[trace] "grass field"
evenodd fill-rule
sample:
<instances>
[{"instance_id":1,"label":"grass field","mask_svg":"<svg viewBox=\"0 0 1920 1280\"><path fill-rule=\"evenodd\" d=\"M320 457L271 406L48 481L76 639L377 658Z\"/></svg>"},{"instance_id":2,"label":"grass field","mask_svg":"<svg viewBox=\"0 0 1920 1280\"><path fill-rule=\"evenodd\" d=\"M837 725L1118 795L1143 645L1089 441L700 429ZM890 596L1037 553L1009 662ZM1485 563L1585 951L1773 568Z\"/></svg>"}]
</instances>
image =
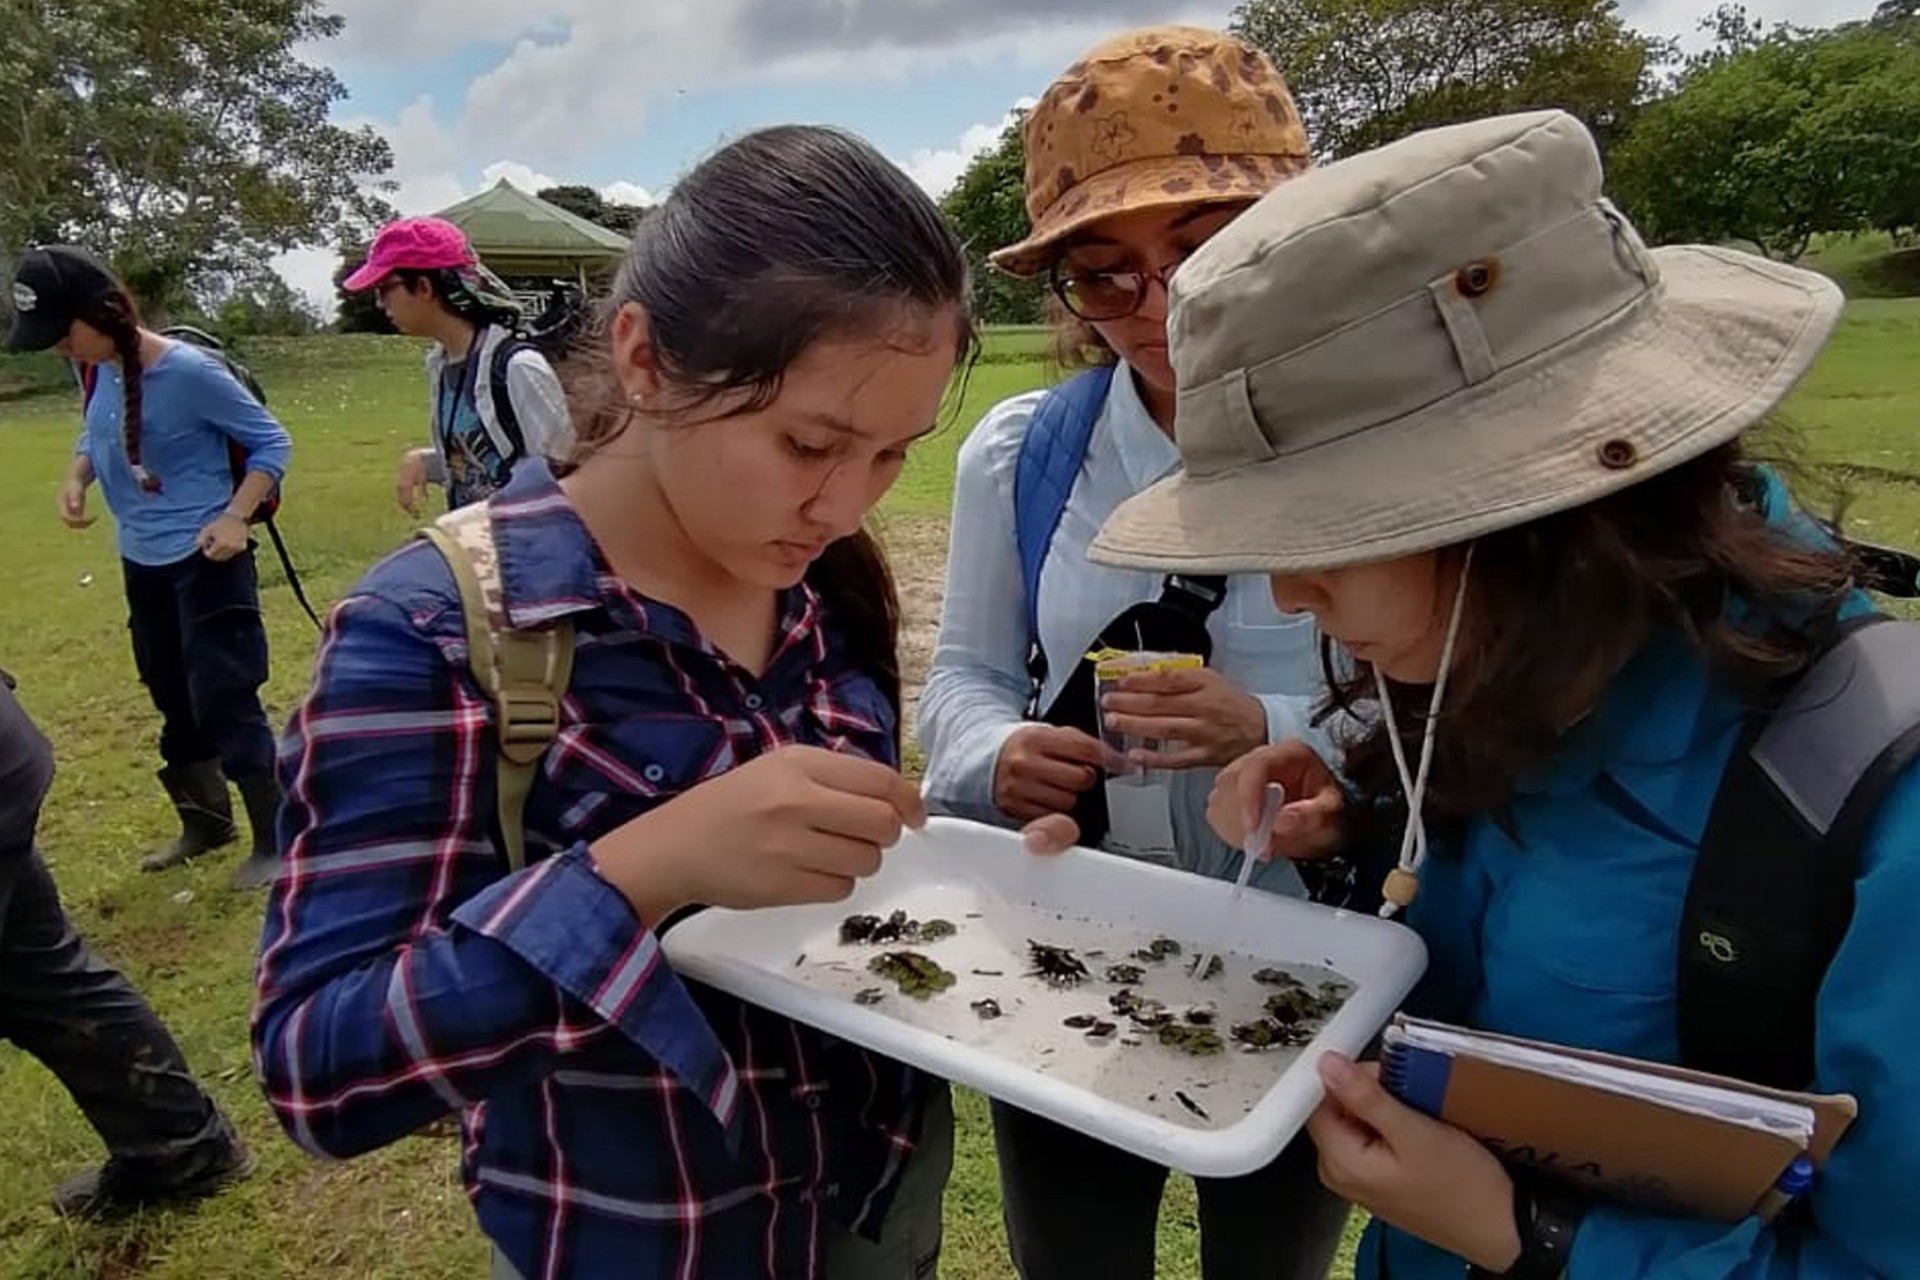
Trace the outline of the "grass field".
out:
<instances>
[{"instance_id":1,"label":"grass field","mask_svg":"<svg viewBox=\"0 0 1920 1280\"><path fill-rule=\"evenodd\" d=\"M225 893L226 857L159 878L137 872L138 853L166 836L170 816L152 775L156 721L132 673L110 529L71 533L54 516L53 495L76 429L71 404L59 396L0 403L0 555L10 603L0 618L0 663L20 677L20 695L55 742L62 768L41 829L46 853L79 925L101 952L126 968L172 1026L195 1066L239 1123L261 1160L255 1178L194 1214L161 1214L119 1227L73 1227L52 1218L44 1199L61 1174L99 1159L98 1144L56 1082L31 1059L0 1045L0 1278L199 1277L476 1277L486 1264L445 1140L414 1139L353 1164L316 1164L291 1146L266 1114L250 1077L245 1030L260 899ZM297 443L283 524L316 603L332 599L411 527L391 502L392 461L421 435L424 401L418 348L402 340L348 337L258 346L249 355ZM1788 407L1810 463L1853 490L1852 522L1870 537L1920 546L1920 300L1858 301L1831 349ZM1044 336L1030 331L997 335L946 429L919 448L886 507L924 657L955 453L966 429L992 401L1045 381ZM948 1201L949 1243L942 1275L963 1280L1008 1276L989 1137L978 1098L962 1097L959 1164ZM304 687L314 636L266 554L266 607L276 654L268 710L282 722ZM1161 1276L1196 1276L1191 1189L1177 1182L1161 1222Z\"/></svg>"}]
</instances>

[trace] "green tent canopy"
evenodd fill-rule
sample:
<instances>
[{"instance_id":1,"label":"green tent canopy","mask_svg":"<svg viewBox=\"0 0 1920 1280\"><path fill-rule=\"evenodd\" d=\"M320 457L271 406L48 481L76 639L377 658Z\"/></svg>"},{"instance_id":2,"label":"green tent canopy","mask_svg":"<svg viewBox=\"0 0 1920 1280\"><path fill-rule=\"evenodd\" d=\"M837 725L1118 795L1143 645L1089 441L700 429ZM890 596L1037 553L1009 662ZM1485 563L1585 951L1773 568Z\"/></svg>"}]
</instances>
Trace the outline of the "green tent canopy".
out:
<instances>
[{"instance_id":1,"label":"green tent canopy","mask_svg":"<svg viewBox=\"0 0 1920 1280\"><path fill-rule=\"evenodd\" d=\"M438 216L459 226L488 269L505 278L545 277L578 279L584 285L590 276L615 263L628 247L627 238L517 188L503 177L487 190L436 212Z\"/></svg>"}]
</instances>

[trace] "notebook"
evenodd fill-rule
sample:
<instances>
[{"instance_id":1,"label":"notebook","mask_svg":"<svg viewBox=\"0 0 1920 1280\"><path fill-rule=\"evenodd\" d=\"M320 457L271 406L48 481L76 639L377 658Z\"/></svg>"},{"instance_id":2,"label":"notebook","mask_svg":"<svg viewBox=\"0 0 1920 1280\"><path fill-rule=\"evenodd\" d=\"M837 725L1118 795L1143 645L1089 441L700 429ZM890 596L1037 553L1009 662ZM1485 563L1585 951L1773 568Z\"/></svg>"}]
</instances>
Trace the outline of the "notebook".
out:
<instances>
[{"instance_id":1,"label":"notebook","mask_svg":"<svg viewBox=\"0 0 1920 1280\"><path fill-rule=\"evenodd\" d=\"M1473 1134L1509 1162L1558 1176L1604 1198L1657 1211L1728 1221L1777 1212L1784 1200L1773 1192L1799 1156L1819 1168L1852 1121L1858 1108L1850 1096L1791 1093L1661 1064L1481 1032L1397 1015L1384 1034L1382 1075L1388 1089L1408 1105Z\"/></svg>"}]
</instances>

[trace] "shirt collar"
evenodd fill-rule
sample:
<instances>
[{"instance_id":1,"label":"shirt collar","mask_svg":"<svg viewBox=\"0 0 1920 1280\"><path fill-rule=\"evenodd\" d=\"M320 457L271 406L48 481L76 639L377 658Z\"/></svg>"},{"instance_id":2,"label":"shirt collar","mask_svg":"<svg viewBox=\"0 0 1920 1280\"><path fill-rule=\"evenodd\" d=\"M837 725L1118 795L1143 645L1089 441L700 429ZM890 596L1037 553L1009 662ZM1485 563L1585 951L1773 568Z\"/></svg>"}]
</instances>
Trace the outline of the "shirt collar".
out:
<instances>
[{"instance_id":1,"label":"shirt collar","mask_svg":"<svg viewBox=\"0 0 1920 1280\"><path fill-rule=\"evenodd\" d=\"M526 628L601 605L597 546L543 459L531 455L518 462L506 486L490 502L495 544L500 563L502 605L509 623L516 628Z\"/></svg>"},{"instance_id":2,"label":"shirt collar","mask_svg":"<svg viewBox=\"0 0 1920 1280\"><path fill-rule=\"evenodd\" d=\"M1179 466L1180 456L1174 441L1154 420L1141 399L1130 366L1121 361L1115 368L1103 410L1108 431L1130 485L1135 492L1143 491Z\"/></svg>"}]
</instances>

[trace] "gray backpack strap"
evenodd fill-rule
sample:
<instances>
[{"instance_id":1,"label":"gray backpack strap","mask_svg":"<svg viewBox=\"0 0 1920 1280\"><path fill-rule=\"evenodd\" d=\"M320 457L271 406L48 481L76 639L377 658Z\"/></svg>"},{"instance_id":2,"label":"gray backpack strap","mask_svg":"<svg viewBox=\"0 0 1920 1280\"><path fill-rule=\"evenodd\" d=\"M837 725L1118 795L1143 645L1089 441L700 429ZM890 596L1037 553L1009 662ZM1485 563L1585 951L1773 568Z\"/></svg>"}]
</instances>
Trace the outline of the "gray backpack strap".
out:
<instances>
[{"instance_id":1,"label":"gray backpack strap","mask_svg":"<svg viewBox=\"0 0 1920 1280\"><path fill-rule=\"evenodd\" d=\"M1781 1088L1802 1089L1813 1079L1815 1002L1829 965L1851 922L1860 851L1889 789L1920 754L1920 625L1874 616L1844 628L1820 660L1796 681L1779 706L1751 723L1721 782L1695 864L1679 937L1678 1027L1682 1061L1689 1066Z\"/></svg>"},{"instance_id":2,"label":"gray backpack strap","mask_svg":"<svg viewBox=\"0 0 1920 1280\"><path fill-rule=\"evenodd\" d=\"M482 502L447 513L421 533L446 559L458 587L464 616L470 669L479 688L493 702L498 752L496 779L498 825L510 866L516 871L526 865L524 809L542 758L558 734L562 701L570 680L575 645L571 624L563 619L532 629L514 629L506 618L490 509Z\"/></svg>"}]
</instances>

